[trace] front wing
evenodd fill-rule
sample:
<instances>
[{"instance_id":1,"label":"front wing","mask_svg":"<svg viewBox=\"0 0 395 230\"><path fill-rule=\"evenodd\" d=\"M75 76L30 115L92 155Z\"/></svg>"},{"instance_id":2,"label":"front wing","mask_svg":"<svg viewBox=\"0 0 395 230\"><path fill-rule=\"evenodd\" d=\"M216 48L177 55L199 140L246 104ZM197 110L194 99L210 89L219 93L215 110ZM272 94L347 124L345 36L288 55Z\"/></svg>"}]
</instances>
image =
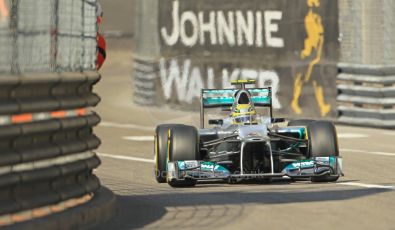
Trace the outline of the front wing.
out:
<instances>
[{"instance_id":1,"label":"front wing","mask_svg":"<svg viewBox=\"0 0 395 230\"><path fill-rule=\"evenodd\" d=\"M188 179L201 180L230 179L242 179L265 178L300 178L319 177L327 175L332 176L343 176L342 165L342 157L317 157L309 159L297 161L287 164L280 173L263 173L259 172L246 174L245 173L235 172L231 173L226 167L220 163L197 161L182 161L168 162L167 167L168 170L167 175L167 181L176 181Z\"/></svg>"}]
</instances>

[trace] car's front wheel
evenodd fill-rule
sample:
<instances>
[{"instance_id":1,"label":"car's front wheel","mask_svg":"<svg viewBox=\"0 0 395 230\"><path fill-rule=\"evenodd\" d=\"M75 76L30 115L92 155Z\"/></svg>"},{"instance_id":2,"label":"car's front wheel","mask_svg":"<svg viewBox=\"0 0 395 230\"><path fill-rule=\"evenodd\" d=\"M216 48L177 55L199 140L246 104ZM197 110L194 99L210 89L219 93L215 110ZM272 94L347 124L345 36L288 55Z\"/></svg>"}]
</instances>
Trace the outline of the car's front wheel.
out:
<instances>
[{"instance_id":1,"label":"car's front wheel","mask_svg":"<svg viewBox=\"0 0 395 230\"><path fill-rule=\"evenodd\" d=\"M172 128L181 126L183 125L171 124L164 124L156 127L155 134L154 153L155 151L155 177L158 183L166 183L167 169L167 162L168 140L169 132Z\"/></svg>"},{"instance_id":2,"label":"car's front wheel","mask_svg":"<svg viewBox=\"0 0 395 230\"><path fill-rule=\"evenodd\" d=\"M198 132L196 128L192 126L182 125L184 126L180 126L172 127L170 131L168 142L169 143L168 150L168 162L191 160L199 160L200 153L199 146L199 137ZM168 184L173 187L187 187L196 185L196 180L190 179L180 181L168 181Z\"/></svg>"},{"instance_id":3,"label":"car's front wheel","mask_svg":"<svg viewBox=\"0 0 395 230\"><path fill-rule=\"evenodd\" d=\"M324 121L318 121L314 122L311 122L307 127L309 144L309 148L308 152L310 157L322 157L339 156L339 152L338 145L336 129L332 122ZM339 176L327 175L317 177L312 177L311 180L313 182L332 182L338 180Z\"/></svg>"}]
</instances>

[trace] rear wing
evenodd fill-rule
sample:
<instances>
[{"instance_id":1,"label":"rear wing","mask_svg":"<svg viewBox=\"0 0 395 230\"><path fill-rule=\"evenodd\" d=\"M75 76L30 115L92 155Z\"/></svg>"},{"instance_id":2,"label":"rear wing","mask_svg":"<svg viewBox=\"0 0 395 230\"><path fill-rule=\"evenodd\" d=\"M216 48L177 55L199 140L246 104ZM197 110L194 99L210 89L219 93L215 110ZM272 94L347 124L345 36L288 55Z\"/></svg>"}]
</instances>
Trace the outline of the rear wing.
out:
<instances>
[{"instance_id":1,"label":"rear wing","mask_svg":"<svg viewBox=\"0 0 395 230\"><path fill-rule=\"evenodd\" d=\"M234 102L234 96L239 89L202 89L201 96L201 103L204 108L212 108L219 107L232 106ZM250 88L246 89L251 95L251 99L255 106L260 107L258 106L265 107L270 107L272 102L271 101L271 88Z\"/></svg>"},{"instance_id":2,"label":"rear wing","mask_svg":"<svg viewBox=\"0 0 395 230\"><path fill-rule=\"evenodd\" d=\"M201 128L204 128L204 112L205 108L210 108L229 107L233 105L235 99L234 97L236 93L239 89L201 89L201 108L200 110ZM270 115L272 118L272 91L271 86L267 88L245 88L251 95L251 99L255 107L270 107Z\"/></svg>"}]
</instances>

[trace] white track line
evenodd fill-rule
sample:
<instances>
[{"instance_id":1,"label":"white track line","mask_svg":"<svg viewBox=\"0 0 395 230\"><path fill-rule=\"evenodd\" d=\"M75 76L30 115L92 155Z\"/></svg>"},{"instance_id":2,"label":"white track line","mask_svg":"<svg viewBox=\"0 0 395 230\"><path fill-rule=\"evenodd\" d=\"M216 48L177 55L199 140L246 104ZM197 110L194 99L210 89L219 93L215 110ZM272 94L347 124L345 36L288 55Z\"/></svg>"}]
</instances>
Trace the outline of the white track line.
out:
<instances>
[{"instance_id":1,"label":"white track line","mask_svg":"<svg viewBox=\"0 0 395 230\"><path fill-rule=\"evenodd\" d=\"M149 126L138 125L132 124L124 124L120 123L108 122L102 121L104 122L99 123L99 126L104 127L120 128L127 129L131 129L147 131L154 131L155 129L155 127Z\"/></svg>"},{"instance_id":2,"label":"white track line","mask_svg":"<svg viewBox=\"0 0 395 230\"><path fill-rule=\"evenodd\" d=\"M126 136L122 137L123 139L133 141L138 141L142 142L146 141L145 142L149 141L150 142L154 141L154 136Z\"/></svg>"},{"instance_id":3,"label":"white track line","mask_svg":"<svg viewBox=\"0 0 395 230\"><path fill-rule=\"evenodd\" d=\"M120 155L116 155L104 153L95 152L101 157L111 158L114 159L125 160L141 162L148 163L154 163L154 159L148 159L144 158L132 157Z\"/></svg>"},{"instance_id":4,"label":"white track line","mask_svg":"<svg viewBox=\"0 0 395 230\"><path fill-rule=\"evenodd\" d=\"M154 159L148 159L144 158L132 157L120 155L114 155L105 153L101 153L97 152L97 156L98 155L101 157L111 158L113 159L124 160L141 162L148 163L154 163ZM395 190L395 186L386 186L382 185L368 184L352 182L341 182L337 183L334 184L343 185L358 187L369 188L373 188L386 189Z\"/></svg>"},{"instance_id":5,"label":"white track line","mask_svg":"<svg viewBox=\"0 0 395 230\"><path fill-rule=\"evenodd\" d=\"M345 138L349 139L354 138L365 138L370 136L366 134L352 133L339 133L338 136L338 138Z\"/></svg>"},{"instance_id":6,"label":"white track line","mask_svg":"<svg viewBox=\"0 0 395 230\"><path fill-rule=\"evenodd\" d=\"M382 185L368 184L352 182L340 182L336 184L344 185L360 187L367 188L373 188L386 189L395 190L395 186L386 186Z\"/></svg>"},{"instance_id":7,"label":"white track line","mask_svg":"<svg viewBox=\"0 0 395 230\"><path fill-rule=\"evenodd\" d=\"M374 155L389 156L395 156L395 153L384 152L376 151L356 150L358 149L340 149L341 152L348 152L361 153Z\"/></svg>"}]
</instances>

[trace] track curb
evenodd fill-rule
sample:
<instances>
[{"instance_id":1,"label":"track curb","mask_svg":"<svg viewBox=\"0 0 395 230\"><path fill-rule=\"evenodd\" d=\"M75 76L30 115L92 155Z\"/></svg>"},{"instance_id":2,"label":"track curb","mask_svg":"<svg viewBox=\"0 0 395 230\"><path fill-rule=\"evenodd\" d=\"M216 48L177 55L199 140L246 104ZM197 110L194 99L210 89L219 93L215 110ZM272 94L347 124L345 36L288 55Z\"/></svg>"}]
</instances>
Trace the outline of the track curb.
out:
<instances>
[{"instance_id":1,"label":"track curb","mask_svg":"<svg viewBox=\"0 0 395 230\"><path fill-rule=\"evenodd\" d=\"M93 199L87 203L78 206L59 213L54 214L41 218L16 224L2 228L0 229L15 229L22 230L45 229L57 229L61 230L65 229L88 229L105 222L115 215L116 209L116 198L112 191L105 187L101 187L94 195Z\"/></svg>"}]
</instances>

